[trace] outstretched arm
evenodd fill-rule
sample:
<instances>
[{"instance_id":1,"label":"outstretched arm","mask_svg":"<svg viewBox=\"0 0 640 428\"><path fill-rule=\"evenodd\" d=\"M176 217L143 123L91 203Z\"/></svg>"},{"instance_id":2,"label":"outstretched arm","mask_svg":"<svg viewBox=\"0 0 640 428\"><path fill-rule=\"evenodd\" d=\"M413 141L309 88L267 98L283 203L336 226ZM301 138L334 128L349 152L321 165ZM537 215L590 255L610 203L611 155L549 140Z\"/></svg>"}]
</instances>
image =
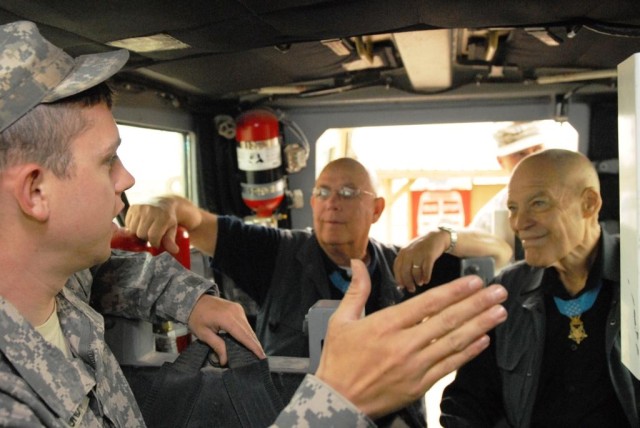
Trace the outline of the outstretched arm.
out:
<instances>
[{"instance_id":1,"label":"outstretched arm","mask_svg":"<svg viewBox=\"0 0 640 428\"><path fill-rule=\"evenodd\" d=\"M437 381L445 375L457 369L484 350L489 344L487 332L506 319L506 310L499 304L507 298L506 290L498 284L483 289L481 280L475 276L464 277L428 291L400 304L383 309L362 319L361 314L370 291L370 280L364 264L355 259L352 263L353 275L352 282L338 309L330 320L319 367L315 378L307 377L276 422L277 426L295 426L302 423L311 426L341 425L348 426L370 421L364 415L374 419L402 408L422 396Z\"/></svg>"},{"instance_id":2,"label":"outstretched arm","mask_svg":"<svg viewBox=\"0 0 640 428\"><path fill-rule=\"evenodd\" d=\"M451 240L450 234L442 230L435 230L415 239L405 247L401 249L394 263L394 272L397 283L411 292L415 291L416 285L423 285L429 283L435 262L449 247ZM512 249L504 240L494 235L485 232L472 230L459 230L458 235L458 241L451 254L460 257L481 257L488 256L494 258L496 267L502 267L511 259Z\"/></svg>"},{"instance_id":3,"label":"outstretched arm","mask_svg":"<svg viewBox=\"0 0 640 428\"><path fill-rule=\"evenodd\" d=\"M149 241L155 247L163 247L171 253L176 253L179 249L175 241L175 236L178 225L182 225L188 230L191 244L206 255L214 256L217 242L217 215L201 209L185 198L178 196L172 195L157 198L149 203L132 205L128 210L125 221L126 227L133 231L139 238Z\"/></svg>"}]
</instances>

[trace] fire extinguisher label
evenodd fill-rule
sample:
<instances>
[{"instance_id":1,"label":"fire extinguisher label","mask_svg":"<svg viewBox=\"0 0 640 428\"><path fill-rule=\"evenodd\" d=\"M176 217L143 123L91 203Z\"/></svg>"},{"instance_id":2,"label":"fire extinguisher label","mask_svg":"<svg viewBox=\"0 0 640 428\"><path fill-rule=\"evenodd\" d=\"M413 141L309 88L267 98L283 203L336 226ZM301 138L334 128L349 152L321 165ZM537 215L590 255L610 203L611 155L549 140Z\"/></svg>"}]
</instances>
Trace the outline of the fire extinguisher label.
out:
<instances>
[{"instance_id":1,"label":"fire extinguisher label","mask_svg":"<svg viewBox=\"0 0 640 428\"><path fill-rule=\"evenodd\" d=\"M283 196L284 186L284 181L282 179L271 183L255 184L241 183L242 195L243 199L253 201L266 200L281 197Z\"/></svg>"},{"instance_id":2,"label":"fire extinguisher label","mask_svg":"<svg viewBox=\"0 0 640 428\"><path fill-rule=\"evenodd\" d=\"M276 145L275 146L260 148L247 148L237 147L237 154L238 166L240 170L249 171L260 171L274 169L281 166L280 146Z\"/></svg>"}]
</instances>

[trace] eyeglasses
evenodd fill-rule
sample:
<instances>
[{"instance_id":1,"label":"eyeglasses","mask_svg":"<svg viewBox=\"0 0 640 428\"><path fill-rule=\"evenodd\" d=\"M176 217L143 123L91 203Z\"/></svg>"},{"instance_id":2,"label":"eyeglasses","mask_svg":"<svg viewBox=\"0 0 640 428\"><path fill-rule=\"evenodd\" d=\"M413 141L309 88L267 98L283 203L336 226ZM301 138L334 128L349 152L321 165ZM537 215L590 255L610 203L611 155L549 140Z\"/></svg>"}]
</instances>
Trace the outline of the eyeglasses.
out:
<instances>
[{"instance_id":1,"label":"eyeglasses","mask_svg":"<svg viewBox=\"0 0 640 428\"><path fill-rule=\"evenodd\" d=\"M362 194L369 195L375 197L377 196L373 193L365 190L344 186L337 190L333 190L327 187L320 186L322 187L314 187L312 190L312 195L316 198L323 200L329 199L334 191L341 199L348 200L353 200L357 198Z\"/></svg>"}]
</instances>

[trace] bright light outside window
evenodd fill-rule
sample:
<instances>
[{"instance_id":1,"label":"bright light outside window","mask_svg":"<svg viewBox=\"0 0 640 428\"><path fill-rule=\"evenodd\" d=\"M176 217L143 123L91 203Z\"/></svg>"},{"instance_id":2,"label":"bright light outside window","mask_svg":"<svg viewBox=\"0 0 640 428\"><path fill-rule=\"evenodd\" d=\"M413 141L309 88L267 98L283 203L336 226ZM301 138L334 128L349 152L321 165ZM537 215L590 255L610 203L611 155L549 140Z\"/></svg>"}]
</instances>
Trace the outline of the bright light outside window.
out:
<instances>
[{"instance_id":1,"label":"bright light outside window","mask_svg":"<svg viewBox=\"0 0 640 428\"><path fill-rule=\"evenodd\" d=\"M135 178L136 182L134 186L125 192L130 204L145 202L152 197L171 193L187 197L187 170L186 166L187 150L187 141L184 133L124 125L118 125L122 142L119 149L118 154L124 165Z\"/></svg>"},{"instance_id":2,"label":"bright light outside window","mask_svg":"<svg viewBox=\"0 0 640 428\"><path fill-rule=\"evenodd\" d=\"M345 156L355 157L378 174L381 195L386 198L386 206L381 219L371 228L371 235L383 242L405 245L412 238L445 223L457 227L464 227L479 208L508 182L508 175L497 162L495 132L508 126L514 122L483 122L479 123L466 123L369 127L327 130L317 142L316 174L332 159ZM564 148L577 151L578 143L578 134L570 124L547 120L535 122L545 139L545 148Z\"/></svg>"}]
</instances>

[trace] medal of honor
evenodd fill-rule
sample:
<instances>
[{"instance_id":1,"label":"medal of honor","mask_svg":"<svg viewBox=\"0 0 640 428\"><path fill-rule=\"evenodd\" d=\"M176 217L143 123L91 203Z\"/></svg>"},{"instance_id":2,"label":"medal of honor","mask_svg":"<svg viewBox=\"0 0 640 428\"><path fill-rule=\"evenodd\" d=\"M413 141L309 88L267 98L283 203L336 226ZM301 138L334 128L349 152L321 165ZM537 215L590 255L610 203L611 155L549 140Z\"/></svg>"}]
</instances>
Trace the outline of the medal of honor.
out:
<instances>
[{"instance_id":1,"label":"medal of honor","mask_svg":"<svg viewBox=\"0 0 640 428\"><path fill-rule=\"evenodd\" d=\"M581 314L590 309L593 305L598 295L601 288L601 283L599 286L584 293L578 298L568 300L564 300L557 297L554 297L555 304L561 314L570 318L569 328L570 326L568 338L579 345L582 341L588 337L584 327L584 323L581 319Z\"/></svg>"},{"instance_id":2,"label":"medal of honor","mask_svg":"<svg viewBox=\"0 0 640 428\"><path fill-rule=\"evenodd\" d=\"M579 315L570 318L570 332L568 338L580 345L581 341L588 337L584 328L584 325Z\"/></svg>"}]
</instances>

